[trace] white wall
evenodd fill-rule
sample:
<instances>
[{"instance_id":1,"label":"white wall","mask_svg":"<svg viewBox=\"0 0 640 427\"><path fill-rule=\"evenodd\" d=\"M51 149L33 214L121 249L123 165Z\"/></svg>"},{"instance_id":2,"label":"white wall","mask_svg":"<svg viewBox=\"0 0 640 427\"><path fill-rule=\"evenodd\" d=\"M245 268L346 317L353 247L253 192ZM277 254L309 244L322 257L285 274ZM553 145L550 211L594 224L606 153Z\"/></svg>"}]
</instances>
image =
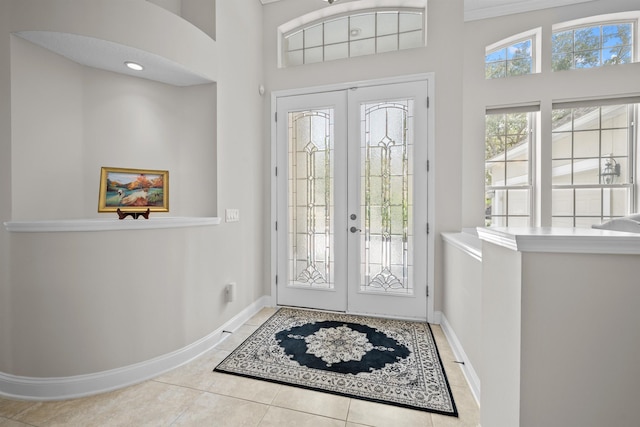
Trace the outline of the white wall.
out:
<instances>
[{"instance_id":1,"label":"white wall","mask_svg":"<svg viewBox=\"0 0 640 427\"><path fill-rule=\"evenodd\" d=\"M446 233L443 237L445 241L443 251L443 301L442 312L448 324L458 341L464 354L456 356L466 358L462 360L465 364L461 366L478 399L479 395L482 360L482 262L481 243L476 235L464 233Z\"/></svg>"},{"instance_id":2,"label":"white wall","mask_svg":"<svg viewBox=\"0 0 640 427\"><path fill-rule=\"evenodd\" d=\"M272 91L367 80L429 72L435 72L435 94L431 94L432 105L435 110L435 157L431 162L436 187L435 202L435 218L429 218L432 232L437 236L443 231L459 230L461 225L461 202L460 198L462 146L462 118L460 114L462 106L462 72L463 58L457 46L463 46L463 1L430 0L428 4L427 25L428 47L287 68L277 68L277 27L299 16L321 9L335 7L322 2L286 0L264 5L264 58L267 91ZM435 265L435 311L441 310L442 288L442 241L438 238L436 242ZM375 2L364 0L358 4L374 6Z\"/></svg>"},{"instance_id":3,"label":"white wall","mask_svg":"<svg viewBox=\"0 0 640 427\"><path fill-rule=\"evenodd\" d=\"M520 426L521 382L521 344L520 339L521 335L522 277L521 273L522 259L521 253L483 242L482 247L483 264L482 268L481 365L481 424L487 426L503 427Z\"/></svg>"},{"instance_id":4,"label":"white wall","mask_svg":"<svg viewBox=\"0 0 640 427\"><path fill-rule=\"evenodd\" d=\"M532 252L517 235L518 243L512 246L483 241L482 364L481 424L496 427L632 426L637 424L637 398L640 388L636 354L640 353L640 313L637 309L640 292L637 279L640 272L639 255L612 254L604 242L580 249L591 253L568 253L551 243L569 240L557 239L537 240L539 252ZM596 242L607 237L601 236L590 240ZM510 239L501 234L505 242Z\"/></svg>"},{"instance_id":5,"label":"white wall","mask_svg":"<svg viewBox=\"0 0 640 427\"><path fill-rule=\"evenodd\" d=\"M147 0L179 16L180 16L181 12L181 8L182 0Z\"/></svg>"},{"instance_id":6,"label":"white wall","mask_svg":"<svg viewBox=\"0 0 640 427\"><path fill-rule=\"evenodd\" d=\"M12 47L12 115L14 180L12 217L19 220L90 218L106 215L97 213L97 191L101 166L169 170L170 185L169 189L170 215L175 216L213 216L216 211L216 171L215 84L200 85L194 88L181 88L82 66L14 36Z\"/></svg>"},{"instance_id":7,"label":"white wall","mask_svg":"<svg viewBox=\"0 0 640 427\"><path fill-rule=\"evenodd\" d=\"M155 4L177 15L182 17L193 24L215 40L215 18L216 0L144 0Z\"/></svg>"},{"instance_id":8,"label":"white wall","mask_svg":"<svg viewBox=\"0 0 640 427\"><path fill-rule=\"evenodd\" d=\"M575 254L522 253L522 303L520 427L561 427L572 425L588 427L611 426L630 426L638 424L638 403L640 371L636 355L640 353L640 313L637 306L640 299L638 280L640 273L640 257L636 255Z\"/></svg>"},{"instance_id":9,"label":"white wall","mask_svg":"<svg viewBox=\"0 0 640 427\"><path fill-rule=\"evenodd\" d=\"M11 176L12 172L11 159L11 97L10 92L11 82L10 60L0 60L0 201L0 222L11 218ZM10 266L9 257L10 250L9 243L9 234L4 228L0 226L0 371L9 365L11 358L9 350L10 346L10 335L12 328L12 320L11 287L9 281L10 274L9 270ZM8 3L0 2L0 40L0 58L10 58L10 38L3 30L9 26L10 16L8 12Z\"/></svg>"},{"instance_id":10,"label":"white wall","mask_svg":"<svg viewBox=\"0 0 640 427\"><path fill-rule=\"evenodd\" d=\"M262 75L260 2L250 0L219 3L217 56L212 58L203 34L179 18L147 2L81 1L66 10L73 2L46 3L54 12L50 22L33 1L23 0L0 4L0 92L15 91L0 101L0 137L1 191L0 221L105 217L97 212L99 166L134 167L170 170L170 216L213 216L229 207L240 209L240 222L188 229L61 233L8 233L3 226L0 232L0 275L0 373L31 377L73 376L117 368L153 358L186 346L209 334L265 294L265 242L263 234L268 203L264 196L265 150L262 131L263 110L257 87ZM97 37L120 29L119 10L131 20L144 15L144 25L133 31L130 27L114 41L165 53L165 57L196 70L202 66L219 77L215 84L181 88L83 67L15 37L9 53L10 33L14 25L36 30L49 27L61 32L79 26ZM235 302L225 302L224 285L231 281L238 283ZM79 191L67 197L65 182L84 182Z\"/></svg>"},{"instance_id":11,"label":"white wall","mask_svg":"<svg viewBox=\"0 0 640 427\"><path fill-rule=\"evenodd\" d=\"M240 209L240 222L228 224L230 233L222 245L235 255L228 279L235 281L247 297L235 307L244 307L260 296L270 294L267 258L270 204L269 181L269 150L268 140L263 127L264 109L258 87L263 83L262 6L258 0L229 0L216 3L218 53L221 60L218 69L218 109L217 113L218 129L217 139L218 152L218 212L222 217L226 208Z\"/></svg>"}]
</instances>

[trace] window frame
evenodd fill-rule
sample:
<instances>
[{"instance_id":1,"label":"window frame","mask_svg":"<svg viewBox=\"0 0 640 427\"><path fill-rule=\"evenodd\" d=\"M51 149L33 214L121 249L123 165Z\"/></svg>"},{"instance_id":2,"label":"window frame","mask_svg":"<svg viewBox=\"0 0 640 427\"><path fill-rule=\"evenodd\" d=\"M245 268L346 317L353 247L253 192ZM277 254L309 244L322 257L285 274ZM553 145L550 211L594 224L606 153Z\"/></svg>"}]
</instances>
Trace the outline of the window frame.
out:
<instances>
[{"instance_id":1,"label":"window frame","mask_svg":"<svg viewBox=\"0 0 640 427\"><path fill-rule=\"evenodd\" d=\"M575 54L575 42L572 42L572 68L567 69L555 70L553 63L553 36L557 33L584 28L628 23L632 23L632 34L631 38L632 44L631 54L632 58L630 63L635 63L640 61L640 46L638 46L640 29L640 11L633 11L629 12L624 12L593 16L555 24L552 26L551 35L551 50L550 55L551 72L571 71L587 69L598 69L608 65L601 64L593 67L574 68L575 59L573 57ZM603 50L601 45L599 51ZM602 58L598 61L602 63Z\"/></svg>"},{"instance_id":2,"label":"window frame","mask_svg":"<svg viewBox=\"0 0 640 427\"><path fill-rule=\"evenodd\" d=\"M307 22L279 34L280 48L280 59L279 67L284 68L326 62L341 59L347 59L362 56L375 55L409 49L421 48L426 46L426 9L417 7L379 7L354 10L343 13L338 13ZM358 38L351 33L351 25L347 29L347 40L334 43L325 43L325 25L346 18L350 22L352 18L374 14L374 36ZM378 14L391 13L398 13L398 27L395 33L378 34ZM400 17L403 13L420 15L421 29L405 31L400 31ZM322 43L316 46L304 46L305 31L322 25ZM373 40L374 46L374 51L370 53L352 55L353 42ZM347 55L342 57L326 59L326 47L335 46L346 42L347 50ZM402 48L400 39L402 34L408 34L421 32L419 46L414 46ZM379 51L379 38L396 35L396 48L392 49ZM303 33L302 48L290 50L288 48L290 38L298 33ZM312 48L322 48L321 60L309 61L305 59L307 51ZM290 52L302 52L302 61L292 62L290 58Z\"/></svg>"},{"instance_id":3,"label":"window frame","mask_svg":"<svg viewBox=\"0 0 640 427\"><path fill-rule=\"evenodd\" d=\"M602 53L607 49L603 47L602 42L603 38L602 31L602 27L616 25L627 24L631 24L631 43L630 47L631 53L630 63L637 62L636 48L637 20L619 20L617 21L607 21L599 22L566 28L552 32L552 48L551 57L552 71L557 72L584 69L600 68L603 67L624 64L607 64L603 61L603 57ZM575 32L584 29L590 29L593 28L600 28L600 42L597 50L599 53L598 60L598 64L590 67L576 67L576 54L580 52L575 50ZM554 65L555 63L553 49L553 35L569 31L572 31L573 37L572 46L572 50L565 53L571 55L571 68L567 69L556 69Z\"/></svg>"},{"instance_id":4,"label":"window frame","mask_svg":"<svg viewBox=\"0 0 640 427\"><path fill-rule=\"evenodd\" d=\"M539 118L539 104L534 105L503 108L487 108L485 115L485 151L488 138L486 123L488 115L528 114L528 119L527 176L528 176L527 183L519 185L507 185L506 180L504 185L488 185L486 178L487 165L489 160L485 158L485 186L484 190L485 200L485 226L495 226L493 218L503 218L505 223L500 226L509 226L510 218L528 218L528 226L532 226L535 222L535 214L536 210L535 201L535 185L536 179L535 175L536 167L536 147L538 143L537 125ZM515 190L528 190L528 215L510 215L509 192ZM505 215L495 215L492 211L489 215L486 200L491 192L495 193L497 191L506 191L507 203ZM505 164L509 162L506 157L508 150L505 150ZM505 132L505 136L509 135Z\"/></svg>"},{"instance_id":5,"label":"window frame","mask_svg":"<svg viewBox=\"0 0 640 427\"><path fill-rule=\"evenodd\" d=\"M485 80L499 80L505 78L511 78L541 73L541 54L540 52L542 28L538 27L521 33L516 34L485 47ZM531 72L529 73L516 75L509 75L507 72L509 60L507 56L504 61L493 61L490 63L505 62L505 75L498 77L487 77L486 72L487 64L489 64L486 60L487 56L502 49L508 49L515 45L530 40L531 40Z\"/></svg>"},{"instance_id":6,"label":"window frame","mask_svg":"<svg viewBox=\"0 0 640 427\"><path fill-rule=\"evenodd\" d=\"M565 103L559 102L553 103L551 112L562 109L572 109L572 115L574 109L582 107L598 108L599 124L597 128L588 129L591 131L596 129L599 133L599 154L597 160L599 165L598 176L598 183L582 184L575 184L573 165L571 173L572 184L554 184L551 176L551 215L550 220L552 226L561 226L553 223L557 220L571 220L572 227L581 227L576 224L582 219L585 224L591 219L597 218L601 222L627 215L635 210L638 189L635 182L635 178L638 166L638 131L637 124L640 107L640 99L628 99L594 100L574 103L570 102ZM622 128L602 128L602 108L613 105L625 105L630 109L627 120L627 146L628 182L616 183L602 183L602 166L607 157L602 154L602 130L613 130ZM576 190L600 190L600 216L577 214ZM626 193L628 211L623 215L605 215L604 191L626 189ZM572 215L562 215L554 214L553 199L554 190L572 190ZM585 130L577 130L572 127L571 131L555 132L551 129L551 153L553 153L553 135L561 133L571 134L572 144L572 154L570 158L556 158L551 154L550 161L552 165L551 170L553 174L553 161L569 160L572 164L577 160L587 160L596 158L574 156L574 141L576 132L585 132Z\"/></svg>"}]
</instances>

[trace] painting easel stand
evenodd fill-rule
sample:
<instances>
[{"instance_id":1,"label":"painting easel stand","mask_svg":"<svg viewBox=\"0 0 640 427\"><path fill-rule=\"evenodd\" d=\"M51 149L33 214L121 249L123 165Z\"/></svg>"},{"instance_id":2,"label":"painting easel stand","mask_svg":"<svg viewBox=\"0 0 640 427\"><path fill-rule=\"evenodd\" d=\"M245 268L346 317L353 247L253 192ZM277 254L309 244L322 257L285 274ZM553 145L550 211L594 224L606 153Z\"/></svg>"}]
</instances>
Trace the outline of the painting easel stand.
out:
<instances>
[{"instance_id":1,"label":"painting easel stand","mask_svg":"<svg viewBox=\"0 0 640 427\"><path fill-rule=\"evenodd\" d=\"M134 219L138 219L141 216L148 220L150 212L150 211L149 207L145 212L123 212L119 207L116 212L117 212L119 219L122 220L128 216L130 216Z\"/></svg>"}]
</instances>

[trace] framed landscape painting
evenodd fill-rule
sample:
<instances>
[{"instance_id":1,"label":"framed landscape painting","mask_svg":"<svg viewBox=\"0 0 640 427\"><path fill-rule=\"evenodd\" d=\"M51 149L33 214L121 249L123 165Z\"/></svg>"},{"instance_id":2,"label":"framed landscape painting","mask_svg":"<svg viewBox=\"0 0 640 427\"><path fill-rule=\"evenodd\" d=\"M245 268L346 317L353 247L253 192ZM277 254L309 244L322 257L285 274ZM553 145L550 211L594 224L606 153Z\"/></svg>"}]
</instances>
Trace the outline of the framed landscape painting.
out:
<instances>
[{"instance_id":1,"label":"framed landscape painting","mask_svg":"<svg viewBox=\"0 0 640 427\"><path fill-rule=\"evenodd\" d=\"M101 171L98 212L114 212L119 209L125 212L142 212L148 209L152 212L169 212L169 197L168 188L169 180L168 171L156 170L134 169L101 167Z\"/></svg>"}]
</instances>

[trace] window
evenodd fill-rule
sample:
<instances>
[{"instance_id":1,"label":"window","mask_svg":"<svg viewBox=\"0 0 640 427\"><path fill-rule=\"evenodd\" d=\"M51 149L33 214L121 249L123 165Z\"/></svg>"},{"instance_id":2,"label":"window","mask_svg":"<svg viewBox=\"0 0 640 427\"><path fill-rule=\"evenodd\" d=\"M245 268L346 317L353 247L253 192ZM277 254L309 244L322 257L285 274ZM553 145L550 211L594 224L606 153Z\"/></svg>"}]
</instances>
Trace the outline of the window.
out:
<instances>
[{"instance_id":1,"label":"window","mask_svg":"<svg viewBox=\"0 0 640 427\"><path fill-rule=\"evenodd\" d=\"M612 22L576 27L553 32L552 39L552 71L597 67L630 63L634 61L634 20L624 22Z\"/></svg>"},{"instance_id":2,"label":"window","mask_svg":"<svg viewBox=\"0 0 640 427\"><path fill-rule=\"evenodd\" d=\"M485 78L490 79L508 77L529 74L533 74L533 58L532 54L533 38L528 39L494 49L488 52L485 57Z\"/></svg>"},{"instance_id":3,"label":"window","mask_svg":"<svg viewBox=\"0 0 640 427\"><path fill-rule=\"evenodd\" d=\"M535 112L510 112L488 111L486 117L485 146L485 218L486 226L527 226L531 225L532 190L531 155L533 143L533 122Z\"/></svg>"},{"instance_id":4,"label":"window","mask_svg":"<svg viewBox=\"0 0 640 427\"><path fill-rule=\"evenodd\" d=\"M284 66L293 66L400 50L424 46L424 23L423 10L405 9L397 10L369 11L330 19L288 32L283 38Z\"/></svg>"},{"instance_id":5,"label":"window","mask_svg":"<svg viewBox=\"0 0 640 427\"><path fill-rule=\"evenodd\" d=\"M617 217L628 215L631 211L633 192L633 151L635 136L634 125L637 109L636 104L607 104L587 105L555 104L552 114L552 226L587 227Z\"/></svg>"},{"instance_id":6,"label":"window","mask_svg":"<svg viewBox=\"0 0 640 427\"><path fill-rule=\"evenodd\" d=\"M541 32L541 28L537 28L532 30L514 35L486 47L485 50L485 79L493 79L517 76L531 74L540 72L539 52L537 48L540 44Z\"/></svg>"}]
</instances>

